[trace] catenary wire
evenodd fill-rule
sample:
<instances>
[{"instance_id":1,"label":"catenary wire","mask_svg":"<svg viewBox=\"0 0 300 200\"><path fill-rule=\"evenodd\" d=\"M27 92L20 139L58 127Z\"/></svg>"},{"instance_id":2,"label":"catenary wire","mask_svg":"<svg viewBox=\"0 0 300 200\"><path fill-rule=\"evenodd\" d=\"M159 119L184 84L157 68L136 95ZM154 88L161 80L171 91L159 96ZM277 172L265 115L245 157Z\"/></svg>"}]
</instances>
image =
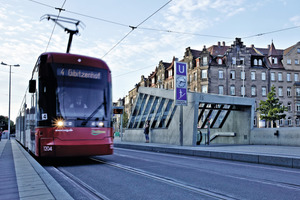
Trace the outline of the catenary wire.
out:
<instances>
[{"instance_id":1,"label":"catenary wire","mask_svg":"<svg viewBox=\"0 0 300 200\"><path fill-rule=\"evenodd\" d=\"M142 24L145 22L158 12L172 1L173 0L170 0L162 6L152 14L140 23L135 27L134 26L130 26L131 29L132 27L131 31L130 31L119 41L107 52L101 57L103 58L107 55L115 48L127 37L137 28Z\"/></svg>"},{"instance_id":2,"label":"catenary wire","mask_svg":"<svg viewBox=\"0 0 300 200\"><path fill-rule=\"evenodd\" d=\"M54 23L54 26L51 33L48 43L46 47L45 53L46 52L47 52L49 45L53 35L56 25L56 23ZM61 12L62 11L64 6L66 2L66 0L64 0L64 2L62 6L60 7L62 8L54 8L57 9L59 10L59 12L56 20L58 20L59 16L60 16Z\"/></svg>"},{"instance_id":3,"label":"catenary wire","mask_svg":"<svg viewBox=\"0 0 300 200\"><path fill-rule=\"evenodd\" d=\"M65 12L81 16L97 20L113 24L125 27L130 27L130 28L147 30L152 31L156 31L163 32L180 34L193 35L205 37L211 37L229 39L235 39L231 37L213 35L207 34L192 33L186 32L182 32L171 30L164 29L160 29L145 27L140 27L142 26L137 27L121 23L108 20L101 18L96 17L85 14L80 13L64 9ZM300 26L295 26L287 28L281 29L280 29L268 32L255 34L250 36L242 37L240 38L245 39L255 37L259 37L263 35L279 32L288 30L293 29L299 28ZM53 6L52 6L33 0L27 0L47 7L58 9Z\"/></svg>"}]
</instances>

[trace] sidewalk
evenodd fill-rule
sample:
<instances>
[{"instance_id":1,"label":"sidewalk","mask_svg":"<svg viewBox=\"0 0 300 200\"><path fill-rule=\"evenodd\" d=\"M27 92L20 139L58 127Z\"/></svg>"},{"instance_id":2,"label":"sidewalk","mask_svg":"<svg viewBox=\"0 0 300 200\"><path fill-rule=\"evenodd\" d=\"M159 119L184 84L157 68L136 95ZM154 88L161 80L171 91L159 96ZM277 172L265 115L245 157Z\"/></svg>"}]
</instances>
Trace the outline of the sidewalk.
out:
<instances>
[{"instance_id":1,"label":"sidewalk","mask_svg":"<svg viewBox=\"0 0 300 200\"><path fill-rule=\"evenodd\" d=\"M118 136L114 140L114 145L115 147L150 151L168 153L187 155L228 160L254 163L272 165L295 168L300 168L300 147L288 146L255 145L212 145L188 146L181 146L164 144L152 143L140 143L126 142L122 141Z\"/></svg>"},{"instance_id":2,"label":"sidewalk","mask_svg":"<svg viewBox=\"0 0 300 200\"><path fill-rule=\"evenodd\" d=\"M33 158L13 139L9 140L3 138L0 143L0 199L3 200L21 199L24 200L30 199L31 200L38 200L42 199L46 200L57 199L73 199L53 178L38 162Z\"/></svg>"}]
</instances>

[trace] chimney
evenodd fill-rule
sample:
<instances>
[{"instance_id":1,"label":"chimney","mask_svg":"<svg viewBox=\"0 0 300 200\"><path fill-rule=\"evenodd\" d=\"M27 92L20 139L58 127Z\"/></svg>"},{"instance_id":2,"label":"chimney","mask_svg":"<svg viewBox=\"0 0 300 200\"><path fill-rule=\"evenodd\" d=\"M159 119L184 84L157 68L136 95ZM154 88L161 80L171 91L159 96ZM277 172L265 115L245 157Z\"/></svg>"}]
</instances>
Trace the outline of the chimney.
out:
<instances>
[{"instance_id":1,"label":"chimney","mask_svg":"<svg viewBox=\"0 0 300 200\"><path fill-rule=\"evenodd\" d=\"M220 41L218 41L218 45L220 48Z\"/></svg>"},{"instance_id":2,"label":"chimney","mask_svg":"<svg viewBox=\"0 0 300 200\"><path fill-rule=\"evenodd\" d=\"M223 46L225 46L225 41L223 41Z\"/></svg>"},{"instance_id":3,"label":"chimney","mask_svg":"<svg viewBox=\"0 0 300 200\"><path fill-rule=\"evenodd\" d=\"M251 48L254 48L254 44L253 45L252 43Z\"/></svg>"},{"instance_id":4,"label":"chimney","mask_svg":"<svg viewBox=\"0 0 300 200\"><path fill-rule=\"evenodd\" d=\"M268 49L270 49L270 45L268 45Z\"/></svg>"}]
</instances>

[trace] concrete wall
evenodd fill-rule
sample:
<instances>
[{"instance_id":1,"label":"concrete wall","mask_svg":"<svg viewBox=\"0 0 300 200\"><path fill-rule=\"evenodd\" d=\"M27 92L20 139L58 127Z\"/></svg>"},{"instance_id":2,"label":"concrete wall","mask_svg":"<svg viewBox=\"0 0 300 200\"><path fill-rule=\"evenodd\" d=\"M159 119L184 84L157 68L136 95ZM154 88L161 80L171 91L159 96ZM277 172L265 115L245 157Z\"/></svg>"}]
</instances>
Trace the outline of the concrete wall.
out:
<instances>
[{"instance_id":1,"label":"concrete wall","mask_svg":"<svg viewBox=\"0 0 300 200\"><path fill-rule=\"evenodd\" d=\"M232 132L236 133L236 137L219 137L214 140L213 143L238 144L249 144L250 132L253 126L254 107L255 99L236 97L196 93L189 92L188 95L188 106L183 106L183 146L196 146L197 131L198 113L199 103L207 103L226 104L239 106L243 110L233 110L228 117L227 120L221 129L211 129L211 135L215 132ZM177 107L172 120L168 128L158 128L150 130L150 142L167 144L180 145L180 132L179 128L180 110L180 106ZM143 129L125 129L122 139L123 141L134 142L145 142L145 137L143 133ZM168 90L153 88L144 88L139 88L139 92L170 99L173 99L174 94L172 90ZM208 131L202 130L203 134Z\"/></svg>"},{"instance_id":2,"label":"concrete wall","mask_svg":"<svg viewBox=\"0 0 300 200\"><path fill-rule=\"evenodd\" d=\"M250 140L250 144L259 145L273 145L294 146L300 146L300 128L255 128L251 131ZM279 134L278 136L274 135L274 134L278 129Z\"/></svg>"}]
</instances>

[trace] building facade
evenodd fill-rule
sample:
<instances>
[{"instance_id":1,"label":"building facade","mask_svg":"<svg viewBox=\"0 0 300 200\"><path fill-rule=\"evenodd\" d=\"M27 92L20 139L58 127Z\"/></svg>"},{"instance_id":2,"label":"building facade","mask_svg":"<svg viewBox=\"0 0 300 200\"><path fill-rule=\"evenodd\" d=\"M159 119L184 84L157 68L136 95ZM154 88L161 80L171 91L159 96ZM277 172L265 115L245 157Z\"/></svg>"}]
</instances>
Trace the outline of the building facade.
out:
<instances>
[{"instance_id":1,"label":"building facade","mask_svg":"<svg viewBox=\"0 0 300 200\"><path fill-rule=\"evenodd\" d=\"M246 47L243 43L240 38L236 38L232 45L228 46L220 42L207 48L204 46L202 50L195 50L188 47L184 53L183 59L178 61L188 63L188 88L190 92L210 93L214 94L254 98L256 101L256 108L261 100L265 101L273 84L276 89L276 94L282 104L287 107L286 118L277 122L277 126L284 127L299 127L300 111L300 42L286 49L276 49L273 42L266 48L258 48L253 45ZM137 90L140 87L152 87L170 90L174 89L174 63L177 59L173 57L172 62L168 63L161 61L152 73L146 79L143 75L140 81L136 86L125 98L125 104L126 112L131 113ZM259 117L259 113L256 113L254 119L254 127L265 127L266 125Z\"/></svg>"}]
</instances>

